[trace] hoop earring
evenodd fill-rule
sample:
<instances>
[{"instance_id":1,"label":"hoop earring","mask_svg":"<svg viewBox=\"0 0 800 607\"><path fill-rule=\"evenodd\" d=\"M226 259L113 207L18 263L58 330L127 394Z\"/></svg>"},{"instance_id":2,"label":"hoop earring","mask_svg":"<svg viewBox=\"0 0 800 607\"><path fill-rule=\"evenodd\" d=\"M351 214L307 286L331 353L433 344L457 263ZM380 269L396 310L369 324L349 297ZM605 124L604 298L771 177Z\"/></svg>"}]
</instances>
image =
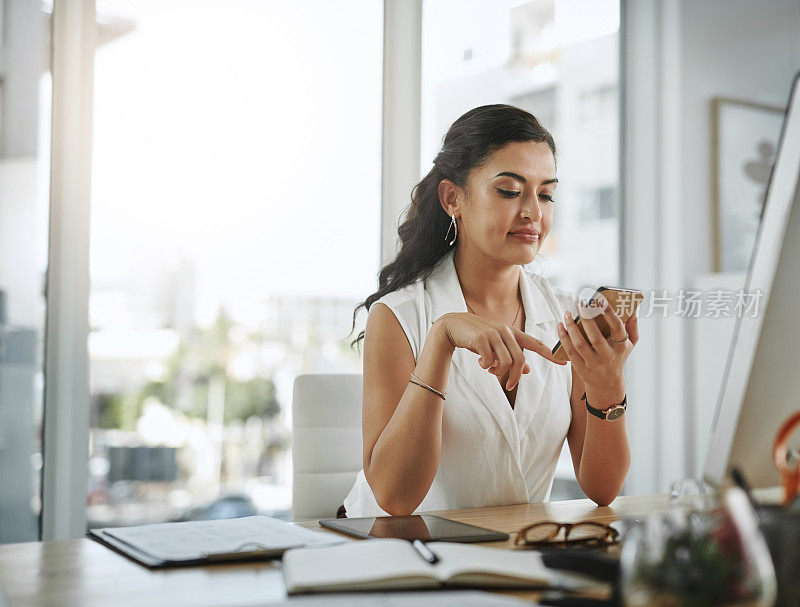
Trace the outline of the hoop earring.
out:
<instances>
[{"instance_id":1,"label":"hoop earring","mask_svg":"<svg viewBox=\"0 0 800 607\"><path fill-rule=\"evenodd\" d=\"M447 241L451 229L455 229L453 240L448 243L451 247L455 242L457 238L457 224L455 220L454 213L451 216L451 222L449 226L444 240Z\"/></svg>"}]
</instances>

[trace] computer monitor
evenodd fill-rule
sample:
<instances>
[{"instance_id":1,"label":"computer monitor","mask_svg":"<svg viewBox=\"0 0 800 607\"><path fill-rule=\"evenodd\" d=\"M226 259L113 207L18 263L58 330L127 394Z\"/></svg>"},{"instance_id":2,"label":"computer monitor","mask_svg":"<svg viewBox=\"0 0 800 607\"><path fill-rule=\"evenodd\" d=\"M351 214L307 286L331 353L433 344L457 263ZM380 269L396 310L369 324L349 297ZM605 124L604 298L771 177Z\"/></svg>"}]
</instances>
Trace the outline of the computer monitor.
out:
<instances>
[{"instance_id":1,"label":"computer monitor","mask_svg":"<svg viewBox=\"0 0 800 607\"><path fill-rule=\"evenodd\" d=\"M742 314L738 319L729 352L712 428L712 435L705 465L705 479L715 483L721 483L733 466L737 467L751 486L759 488L778 486L780 481L772 459L772 445L777 428L790 414L800 409L800 256L800 91L800 73L794 81L755 245L746 279L745 293L760 293L758 315Z\"/></svg>"}]
</instances>

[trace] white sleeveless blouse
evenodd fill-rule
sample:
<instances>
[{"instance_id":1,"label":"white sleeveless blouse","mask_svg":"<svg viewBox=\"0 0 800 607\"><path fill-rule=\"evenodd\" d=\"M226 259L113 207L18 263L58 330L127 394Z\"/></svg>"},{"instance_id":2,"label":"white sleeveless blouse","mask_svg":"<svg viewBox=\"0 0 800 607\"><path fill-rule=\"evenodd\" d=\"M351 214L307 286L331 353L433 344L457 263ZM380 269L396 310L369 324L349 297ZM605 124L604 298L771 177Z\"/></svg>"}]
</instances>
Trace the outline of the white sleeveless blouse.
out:
<instances>
[{"instance_id":1,"label":"white sleeveless blouse","mask_svg":"<svg viewBox=\"0 0 800 607\"><path fill-rule=\"evenodd\" d=\"M528 350L523 351L532 372L521 377L513 409L496 377L480 367L477 354L457 347L452 358L444 406L440 464L430 489L415 512L548 501L556 464L571 422L570 396L572 380L571 365L557 365ZM446 313L468 312L450 251L438 264L428 278L388 294L379 300L391 309L402 326L417 361L433 322ZM548 280L523 268L520 274L520 287L525 313L525 332L552 348L558 340L557 325L566 311L577 314L577 296L550 285ZM347 517L388 515L378 505L362 469L344 503Z\"/></svg>"}]
</instances>

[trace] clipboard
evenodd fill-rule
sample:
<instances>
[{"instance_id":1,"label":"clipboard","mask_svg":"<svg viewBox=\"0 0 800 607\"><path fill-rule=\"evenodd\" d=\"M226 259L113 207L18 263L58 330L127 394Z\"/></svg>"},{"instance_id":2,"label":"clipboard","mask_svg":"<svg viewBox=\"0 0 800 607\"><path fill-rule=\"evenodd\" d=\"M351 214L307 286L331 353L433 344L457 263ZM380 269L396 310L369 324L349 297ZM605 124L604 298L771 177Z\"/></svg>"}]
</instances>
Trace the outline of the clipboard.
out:
<instances>
[{"instance_id":1,"label":"clipboard","mask_svg":"<svg viewBox=\"0 0 800 607\"><path fill-rule=\"evenodd\" d=\"M254 516L235 519L165 523L123 528L102 528L90 530L86 535L91 539L149 568L175 567L240 561L268 559L281 556L289 548L330 546L348 541L344 538L327 533L313 530L265 516Z\"/></svg>"}]
</instances>

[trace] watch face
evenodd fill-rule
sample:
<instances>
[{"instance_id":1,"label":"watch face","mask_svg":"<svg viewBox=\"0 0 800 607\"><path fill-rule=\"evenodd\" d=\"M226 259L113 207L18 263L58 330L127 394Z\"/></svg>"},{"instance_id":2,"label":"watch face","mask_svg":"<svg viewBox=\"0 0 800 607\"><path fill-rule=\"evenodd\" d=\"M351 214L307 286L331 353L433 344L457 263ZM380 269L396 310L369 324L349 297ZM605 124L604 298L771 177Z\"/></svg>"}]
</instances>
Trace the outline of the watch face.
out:
<instances>
[{"instance_id":1,"label":"watch face","mask_svg":"<svg viewBox=\"0 0 800 607\"><path fill-rule=\"evenodd\" d=\"M606 418L609 421L613 421L617 419L623 415L626 410L621 406L619 407L615 407L607 413Z\"/></svg>"}]
</instances>

